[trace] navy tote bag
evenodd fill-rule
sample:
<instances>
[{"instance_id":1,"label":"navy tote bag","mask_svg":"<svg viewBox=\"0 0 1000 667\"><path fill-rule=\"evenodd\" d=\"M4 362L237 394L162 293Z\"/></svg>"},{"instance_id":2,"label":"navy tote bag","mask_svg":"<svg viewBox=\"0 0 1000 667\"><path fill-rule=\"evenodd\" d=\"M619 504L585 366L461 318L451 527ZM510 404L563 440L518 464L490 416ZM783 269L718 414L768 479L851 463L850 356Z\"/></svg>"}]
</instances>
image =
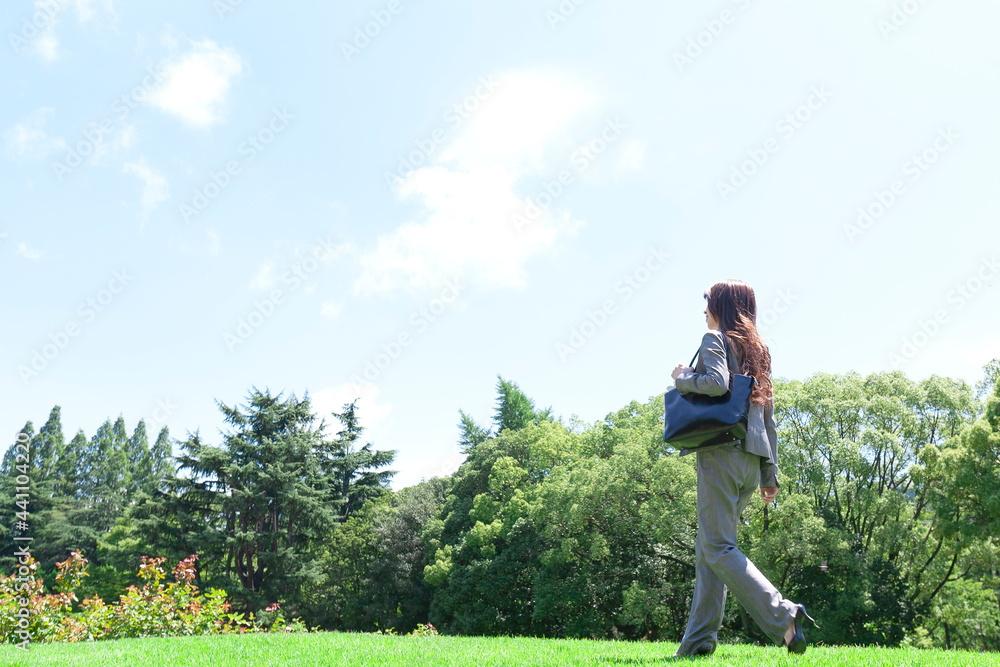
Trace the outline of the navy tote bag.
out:
<instances>
[{"instance_id":1,"label":"navy tote bag","mask_svg":"<svg viewBox=\"0 0 1000 667\"><path fill-rule=\"evenodd\" d=\"M743 439L746 435L751 392L756 381L754 377L730 372L728 392L719 396L711 396L692 392L681 393L674 387L667 391L664 397L664 441L678 448L690 449L705 445ZM726 345L727 362L729 353L729 344L725 334L721 332ZM700 347L689 365L695 368L695 360L700 352Z\"/></svg>"}]
</instances>

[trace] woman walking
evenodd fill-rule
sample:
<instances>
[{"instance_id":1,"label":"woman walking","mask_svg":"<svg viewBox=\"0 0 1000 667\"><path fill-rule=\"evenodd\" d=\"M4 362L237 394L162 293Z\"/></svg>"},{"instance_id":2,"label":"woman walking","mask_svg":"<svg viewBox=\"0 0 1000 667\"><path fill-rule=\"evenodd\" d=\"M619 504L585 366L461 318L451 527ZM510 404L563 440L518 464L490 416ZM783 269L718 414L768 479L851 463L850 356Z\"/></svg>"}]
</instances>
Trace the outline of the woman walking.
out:
<instances>
[{"instance_id":1,"label":"woman walking","mask_svg":"<svg viewBox=\"0 0 1000 667\"><path fill-rule=\"evenodd\" d=\"M751 396L746 438L702 446L697 449L697 505L696 578L692 606L686 631L676 655L712 654L717 647L717 634L722 622L728 588L775 645L787 645L789 652L803 654L807 646L801 625L808 616L804 607L782 597L778 590L737 548L737 522L759 485L763 501L770 504L778 493L777 436L773 412L770 353L756 330L756 303L753 289L743 281L730 280L716 283L705 293L708 331L703 337L696 368L679 365L671 372L678 392L723 395L729 390L730 373L748 374L758 379ZM683 449L682 456L692 452Z\"/></svg>"}]
</instances>

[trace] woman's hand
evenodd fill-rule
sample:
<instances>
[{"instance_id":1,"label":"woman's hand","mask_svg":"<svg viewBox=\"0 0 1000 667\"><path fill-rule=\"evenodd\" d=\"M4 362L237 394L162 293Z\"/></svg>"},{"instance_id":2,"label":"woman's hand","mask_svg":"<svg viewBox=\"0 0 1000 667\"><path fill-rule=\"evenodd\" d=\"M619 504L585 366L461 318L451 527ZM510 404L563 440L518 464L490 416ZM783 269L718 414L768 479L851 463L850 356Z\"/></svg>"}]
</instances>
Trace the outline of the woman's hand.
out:
<instances>
[{"instance_id":1,"label":"woman's hand","mask_svg":"<svg viewBox=\"0 0 1000 667\"><path fill-rule=\"evenodd\" d=\"M764 503L770 503L774 501L778 492L778 488L774 487L764 488L763 486L760 490L762 499Z\"/></svg>"},{"instance_id":2,"label":"woman's hand","mask_svg":"<svg viewBox=\"0 0 1000 667\"><path fill-rule=\"evenodd\" d=\"M672 379L676 380L679 374L686 372L693 372L694 368L682 364L678 364L678 366L672 371L671 375Z\"/></svg>"}]
</instances>

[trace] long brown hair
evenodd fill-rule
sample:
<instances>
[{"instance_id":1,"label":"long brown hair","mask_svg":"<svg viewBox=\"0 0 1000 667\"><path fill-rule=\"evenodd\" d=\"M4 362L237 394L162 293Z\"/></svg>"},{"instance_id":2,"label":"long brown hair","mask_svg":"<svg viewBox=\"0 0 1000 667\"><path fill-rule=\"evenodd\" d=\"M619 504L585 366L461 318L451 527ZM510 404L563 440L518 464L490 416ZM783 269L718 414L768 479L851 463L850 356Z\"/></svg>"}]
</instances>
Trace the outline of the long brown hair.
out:
<instances>
[{"instance_id":1,"label":"long brown hair","mask_svg":"<svg viewBox=\"0 0 1000 667\"><path fill-rule=\"evenodd\" d=\"M742 374L755 376L757 383L751 394L751 402L760 405L767 405L772 398L771 361L769 350L760 337L756 327L756 302L753 290L747 283L737 280L726 280L715 283L704 294L710 312L719 323L719 327L731 340L740 353L740 370Z\"/></svg>"}]
</instances>

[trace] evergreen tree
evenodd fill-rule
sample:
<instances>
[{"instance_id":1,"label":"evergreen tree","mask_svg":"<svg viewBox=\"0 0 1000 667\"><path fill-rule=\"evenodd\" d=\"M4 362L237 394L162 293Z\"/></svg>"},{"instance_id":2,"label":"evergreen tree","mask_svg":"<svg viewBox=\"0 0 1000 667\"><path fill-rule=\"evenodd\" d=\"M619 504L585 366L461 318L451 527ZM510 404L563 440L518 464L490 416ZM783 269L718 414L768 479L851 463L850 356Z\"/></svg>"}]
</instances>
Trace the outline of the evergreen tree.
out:
<instances>
[{"instance_id":1,"label":"evergreen tree","mask_svg":"<svg viewBox=\"0 0 1000 667\"><path fill-rule=\"evenodd\" d=\"M153 476L153 463L147 435L145 421L141 419L127 443L127 453L130 464L132 487L137 490L147 492L149 487L150 481Z\"/></svg>"},{"instance_id":2,"label":"evergreen tree","mask_svg":"<svg viewBox=\"0 0 1000 667\"><path fill-rule=\"evenodd\" d=\"M538 416L535 410L534 402L524 394L515 382L505 380L498 374L497 391L497 404L494 414L494 423L498 434L505 429L514 430L520 430L537 421Z\"/></svg>"},{"instance_id":3,"label":"evergreen tree","mask_svg":"<svg viewBox=\"0 0 1000 667\"><path fill-rule=\"evenodd\" d=\"M462 410L459 410L460 416L460 422L458 425L461 431L459 445L463 454L467 456L473 453L476 447L491 437L490 431L477 424L472 417L467 414Z\"/></svg>"},{"instance_id":4,"label":"evergreen tree","mask_svg":"<svg viewBox=\"0 0 1000 667\"><path fill-rule=\"evenodd\" d=\"M93 534L94 542L88 545L92 550L96 543L96 537L109 531L130 500L132 485L131 463L129 459L130 447L123 418L119 417L113 424L107 419L98 429L85 451L81 481L81 489L85 506L89 512L87 523Z\"/></svg>"},{"instance_id":5,"label":"evergreen tree","mask_svg":"<svg viewBox=\"0 0 1000 667\"><path fill-rule=\"evenodd\" d=\"M322 469L316 453L322 436L315 428L308 397L300 401L293 395L287 400L253 388L245 407L231 407L216 401L232 431L225 432L222 447L208 445L196 434L182 443L178 472L189 471L189 478L175 476L167 481L168 493L158 495L159 506L171 512L158 517L155 502L148 504L142 517L144 531L164 533L203 556L203 563L218 563L222 576L235 578L240 588L232 592L242 599L244 612L255 611L271 601L297 601L302 582L318 578L309 549L335 521L335 511L326 501Z\"/></svg>"},{"instance_id":6,"label":"evergreen tree","mask_svg":"<svg viewBox=\"0 0 1000 667\"><path fill-rule=\"evenodd\" d=\"M352 402L344 405L342 413L333 413L344 427L337 433L336 439L326 444L323 449L323 463L331 483L331 497L335 497L339 505L339 517L342 522L366 501L383 493L396 471L380 469L392 464L396 454L396 450L373 450L371 442L359 445L364 428L360 426L357 415L357 398Z\"/></svg>"},{"instance_id":7,"label":"evergreen tree","mask_svg":"<svg viewBox=\"0 0 1000 667\"><path fill-rule=\"evenodd\" d=\"M35 435L33 423L29 420L20 431L14 442L6 451L0 464L0 519L4 539L0 543L0 561L6 571L12 568L17 560L14 555L16 543L12 538L29 532L15 527L19 517L15 513L23 510L15 505L18 484L16 480L18 475L27 473L30 479L36 478L37 472L30 462L26 463L23 449L16 448L17 444L28 444L30 454L30 444ZM25 465L20 470L17 465Z\"/></svg>"},{"instance_id":8,"label":"evergreen tree","mask_svg":"<svg viewBox=\"0 0 1000 667\"><path fill-rule=\"evenodd\" d=\"M165 478L172 473L172 447L168 429L165 425L160 431L155 443L149 452L150 463L149 467L151 474L148 488L145 489L146 493L151 495L162 485Z\"/></svg>"},{"instance_id":9,"label":"evergreen tree","mask_svg":"<svg viewBox=\"0 0 1000 667\"><path fill-rule=\"evenodd\" d=\"M48 419L31 442L31 463L38 473L37 483L48 483L53 479L58 455L65 445L61 423L61 407L57 405L52 408ZM52 490L46 487L44 490L38 489L32 491L41 491L47 495L51 495Z\"/></svg>"},{"instance_id":10,"label":"evergreen tree","mask_svg":"<svg viewBox=\"0 0 1000 667\"><path fill-rule=\"evenodd\" d=\"M71 441L65 444L57 456L55 474L58 484L55 492L60 498L75 499L80 497L81 456L87 451L88 441L86 435L82 430L78 430Z\"/></svg>"}]
</instances>

